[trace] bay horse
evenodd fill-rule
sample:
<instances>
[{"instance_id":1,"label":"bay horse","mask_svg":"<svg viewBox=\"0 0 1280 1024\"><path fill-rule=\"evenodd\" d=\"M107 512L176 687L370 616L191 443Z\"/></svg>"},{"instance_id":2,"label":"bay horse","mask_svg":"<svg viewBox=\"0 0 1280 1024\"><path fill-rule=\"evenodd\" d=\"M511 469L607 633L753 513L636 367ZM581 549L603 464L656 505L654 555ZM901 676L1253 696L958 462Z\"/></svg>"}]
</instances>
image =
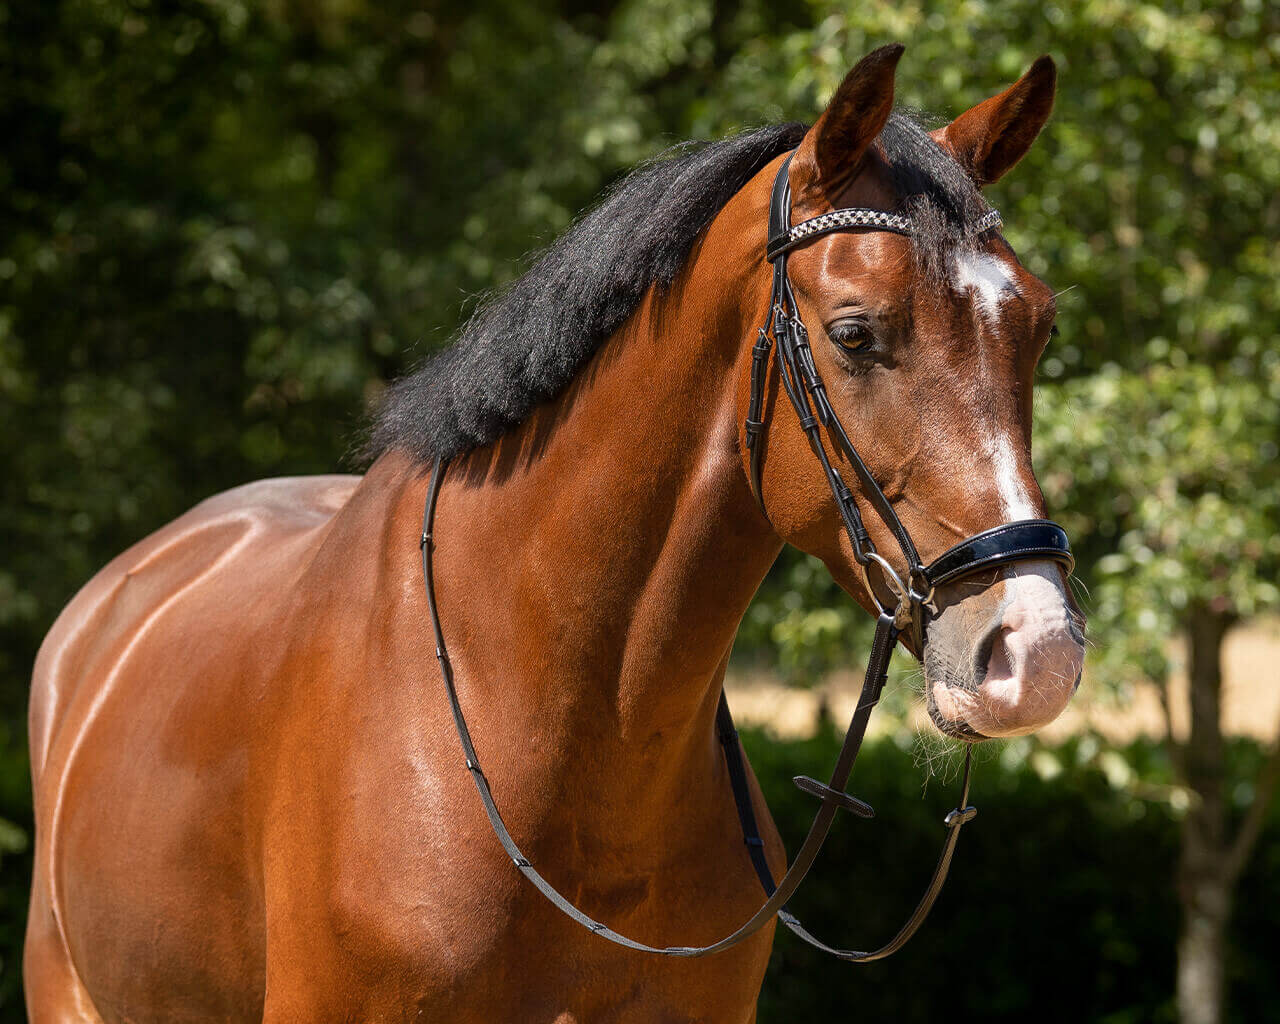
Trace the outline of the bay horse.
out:
<instances>
[{"instance_id":1,"label":"bay horse","mask_svg":"<svg viewBox=\"0 0 1280 1024\"><path fill-rule=\"evenodd\" d=\"M772 366L757 438L747 438L753 341L772 294L763 252L772 184L783 162L796 220L852 208L909 212L917 232L849 231L818 236L790 252L790 284L834 408L896 516L931 558L969 535L1044 514L1030 459L1032 379L1054 321L1054 298L995 230L971 231L986 209L979 191L1022 158L1050 114L1056 78L1043 57L1015 84L931 133L892 108L898 45L861 59L813 127L773 126L677 152L632 173L506 292L482 306L453 345L392 388L372 428L367 474L260 481L211 498L116 558L80 591L53 626L37 658L29 713L38 842L23 971L32 1021L753 1021L773 926L706 960L668 960L620 948L575 926L528 885L494 837L461 759L437 661L417 559L428 469L451 459L433 521L435 597L470 729L508 826L551 882L593 916L648 943L707 943L735 927L760 903L713 724L730 647L748 604L785 541L819 557L842 587L873 614L881 600L862 576L824 475ZM1057 562L1002 567L936 590L924 626L927 706L942 731L971 741L1030 732L1060 713L1080 680L1083 624ZM782 870L784 849L752 777L749 788L771 870ZM868 538L887 550L890 526L868 515Z\"/></svg>"}]
</instances>

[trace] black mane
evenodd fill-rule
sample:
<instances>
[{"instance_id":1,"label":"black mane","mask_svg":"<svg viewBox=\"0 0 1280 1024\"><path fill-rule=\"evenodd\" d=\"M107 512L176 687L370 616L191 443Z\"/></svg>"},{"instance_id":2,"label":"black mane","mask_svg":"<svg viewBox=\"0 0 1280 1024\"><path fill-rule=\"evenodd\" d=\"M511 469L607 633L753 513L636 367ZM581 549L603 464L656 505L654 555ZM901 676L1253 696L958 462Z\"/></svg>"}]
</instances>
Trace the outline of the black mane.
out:
<instances>
[{"instance_id":1,"label":"black mane","mask_svg":"<svg viewBox=\"0 0 1280 1024\"><path fill-rule=\"evenodd\" d=\"M803 124L791 123L748 131L717 142L680 144L631 172L542 254L535 264L508 288L485 299L451 344L390 387L375 417L366 450L370 458L397 448L422 461L450 458L492 442L530 415L537 405L559 395L601 344L624 324L650 287L668 287L685 263L695 241L730 198L773 158L797 145L805 132ZM967 175L906 115L894 113L878 141L900 195L926 231L916 250L924 258L959 234L983 204Z\"/></svg>"}]
</instances>

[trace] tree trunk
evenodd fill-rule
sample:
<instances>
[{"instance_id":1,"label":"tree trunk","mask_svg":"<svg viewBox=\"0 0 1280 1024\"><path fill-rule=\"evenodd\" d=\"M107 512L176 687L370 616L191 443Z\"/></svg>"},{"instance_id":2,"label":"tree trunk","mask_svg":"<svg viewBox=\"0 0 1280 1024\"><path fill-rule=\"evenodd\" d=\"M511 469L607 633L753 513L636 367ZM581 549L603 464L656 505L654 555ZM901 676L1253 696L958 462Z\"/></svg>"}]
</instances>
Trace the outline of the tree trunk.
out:
<instances>
[{"instance_id":1,"label":"tree trunk","mask_svg":"<svg viewBox=\"0 0 1280 1024\"><path fill-rule=\"evenodd\" d=\"M1220 1024L1224 1020L1225 994L1224 975L1227 927L1231 912L1235 879L1229 865L1231 860L1224 797L1225 752L1221 724L1221 648L1231 618L1203 607L1194 609L1188 623L1189 644L1190 730L1181 761L1186 783L1194 795L1183 823L1181 855L1177 871L1177 886L1182 912L1181 934L1178 945L1177 1002L1180 1024Z\"/></svg>"},{"instance_id":2,"label":"tree trunk","mask_svg":"<svg viewBox=\"0 0 1280 1024\"><path fill-rule=\"evenodd\" d=\"M1212 878L1201 878L1189 883L1184 877L1180 885L1183 915L1182 928L1177 949L1177 1003L1180 1024L1220 1024L1224 1019L1226 928L1230 913L1232 896L1229 887Z\"/></svg>"}]
</instances>

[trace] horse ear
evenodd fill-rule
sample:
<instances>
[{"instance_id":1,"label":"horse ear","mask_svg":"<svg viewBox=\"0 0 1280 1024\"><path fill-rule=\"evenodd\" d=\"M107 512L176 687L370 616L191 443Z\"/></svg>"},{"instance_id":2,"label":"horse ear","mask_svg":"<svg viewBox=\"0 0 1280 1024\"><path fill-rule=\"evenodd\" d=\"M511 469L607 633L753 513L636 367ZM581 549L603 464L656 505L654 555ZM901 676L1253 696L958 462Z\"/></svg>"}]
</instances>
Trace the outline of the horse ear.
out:
<instances>
[{"instance_id":1,"label":"horse ear","mask_svg":"<svg viewBox=\"0 0 1280 1024\"><path fill-rule=\"evenodd\" d=\"M943 128L931 133L934 139L951 153L980 186L995 182L1017 163L1027 152L1047 120L1053 106L1056 83L1056 68L1052 59L1046 55L1038 58L1021 78L1005 91L974 107Z\"/></svg>"},{"instance_id":2,"label":"horse ear","mask_svg":"<svg viewBox=\"0 0 1280 1024\"><path fill-rule=\"evenodd\" d=\"M803 139L792 162L791 177L793 192L814 203L821 197L831 206L856 175L867 149L883 128L893 107L895 69L905 48L902 44L891 44L876 49L864 57L850 70L831 99L825 111Z\"/></svg>"}]
</instances>

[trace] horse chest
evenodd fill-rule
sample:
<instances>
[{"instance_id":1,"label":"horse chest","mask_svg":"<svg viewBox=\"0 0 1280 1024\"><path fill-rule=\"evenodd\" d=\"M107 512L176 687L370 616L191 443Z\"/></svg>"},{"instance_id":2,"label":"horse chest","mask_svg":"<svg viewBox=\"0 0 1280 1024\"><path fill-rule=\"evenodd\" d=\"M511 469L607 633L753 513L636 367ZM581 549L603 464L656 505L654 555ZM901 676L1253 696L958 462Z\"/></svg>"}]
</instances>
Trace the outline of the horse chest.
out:
<instances>
[{"instance_id":1,"label":"horse chest","mask_svg":"<svg viewBox=\"0 0 1280 1024\"><path fill-rule=\"evenodd\" d=\"M759 985L769 944L763 935L740 953L697 963L662 960L615 948L564 920L515 870L491 833L465 773L418 773L405 761L399 786L380 774L329 788L349 798L314 804L312 826L268 846L268 919L280 922L268 935L268 990L294 1015L347 1011L399 1020L409 1006L423 1010L425 1019L468 1021L746 1020ZM531 847L571 895L609 920L653 939L679 938L707 925L704 908L724 911L724 880L698 860L692 870L628 866L632 851L609 851L607 842L587 830L566 826L556 814L542 827L516 813L513 824L532 835ZM315 978L342 978L342 1007L317 1008ZM303 822L309 800L272 820ZM744 894L752 894L749 877L735 880ZM504 790L518 805L519 787Z\"/></svg>"}]
</instances>

